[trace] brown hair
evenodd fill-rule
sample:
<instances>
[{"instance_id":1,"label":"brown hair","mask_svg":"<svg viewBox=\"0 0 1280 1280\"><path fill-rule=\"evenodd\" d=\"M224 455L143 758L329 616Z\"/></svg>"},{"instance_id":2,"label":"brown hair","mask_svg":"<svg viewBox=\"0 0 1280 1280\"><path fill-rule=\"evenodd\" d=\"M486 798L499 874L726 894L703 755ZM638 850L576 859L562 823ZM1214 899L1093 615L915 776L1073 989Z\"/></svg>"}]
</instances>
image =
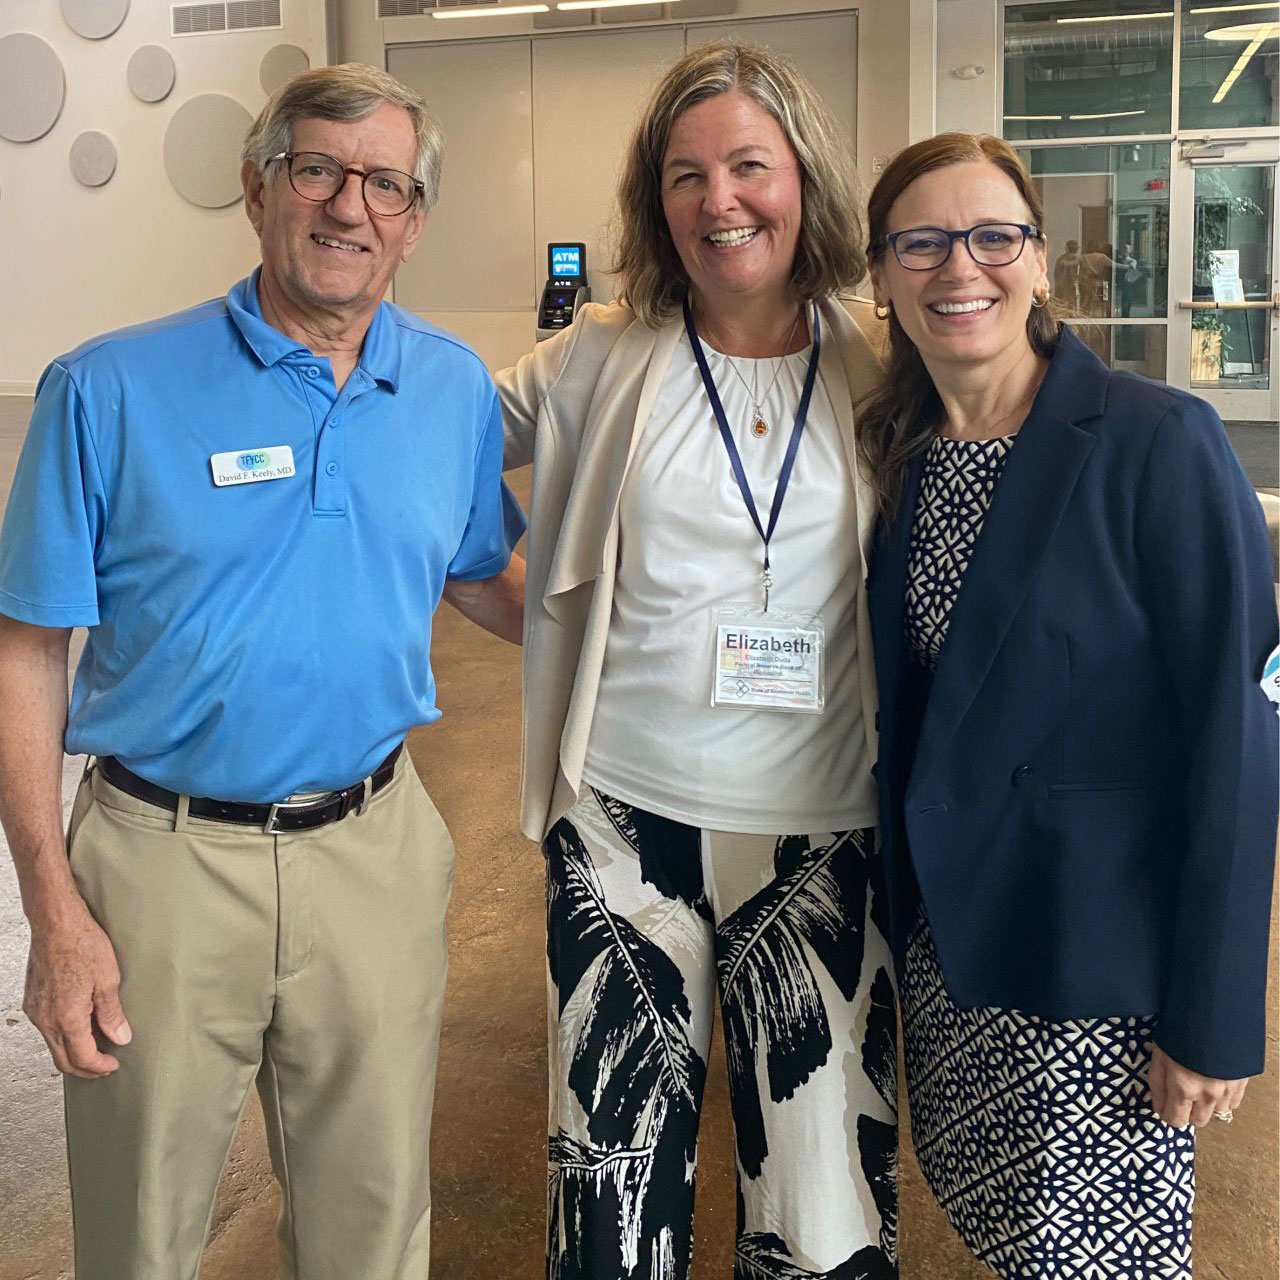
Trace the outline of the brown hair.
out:
<instances>
[{"instance_id":1,"label":"brown hair","mask_svg":"<svg viewBox=\"0 0 1280 1280\"><path fill-rule=\"evenodd\" d=\"M892 311L888 323L888 350L885 370L876 388L860 403L858 448L878 497L883 518L889 521L900 499L906 472L912 458L926 448L936 432L941 414L941 401L923 361ZM895 202L916 180L929 172L959 163L989 162L1011 179L1027 207L1033 224L1043 226L1044 204L1020 156L1008 142L993 136L950 131L911 145L896 155L878 179L869 201L870 258L877 262L887 251L888 216ZM1027 318L1027 338L1037 355L1051 358L1059 338L1062 325L1050 306L1031 308Z\"/></svg>"},{"instance_id":2,"label":"brown hair","mask_svg":"<svg viewBox=\"0 0 1280 1280\"><path fill-rule=\"evenodd\" d=\"M614 272L618 277L617 295L645 323L655 327L677 310L690 282L670 235L662 205L661 173L672 130L679 116L696 104L735 89L745 94L777 121L799 159L802 181L802 221L791 278L799 297L813 301L853 287L866 274L865 239L860 210L861 189L847 144L816 92L789 61L765 49L719 42L691 52L667 72L655 90L630 141L617 191L621 228Z\"/></svg>"}]
</instances>

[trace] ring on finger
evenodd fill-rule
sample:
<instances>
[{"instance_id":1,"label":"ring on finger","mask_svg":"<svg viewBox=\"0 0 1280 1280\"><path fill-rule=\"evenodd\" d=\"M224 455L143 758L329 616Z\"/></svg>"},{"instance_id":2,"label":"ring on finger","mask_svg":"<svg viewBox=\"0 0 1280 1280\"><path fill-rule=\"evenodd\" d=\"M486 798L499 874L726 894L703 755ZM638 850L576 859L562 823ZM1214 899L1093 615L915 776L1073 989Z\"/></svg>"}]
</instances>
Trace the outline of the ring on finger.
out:
<instances>
[{"instance_id":1,"label":"ring on finger","mask_svg":"<svg viewBox=\"0 0 1280 1280\"><path fill-rule=\"evenodd\" d=\"M1213 1111L1213 1118L1226 1124L1230 1124L1234 1117L1233 1110L1229 1108L1224 1108Z\"/></svg>"}]
</instances>

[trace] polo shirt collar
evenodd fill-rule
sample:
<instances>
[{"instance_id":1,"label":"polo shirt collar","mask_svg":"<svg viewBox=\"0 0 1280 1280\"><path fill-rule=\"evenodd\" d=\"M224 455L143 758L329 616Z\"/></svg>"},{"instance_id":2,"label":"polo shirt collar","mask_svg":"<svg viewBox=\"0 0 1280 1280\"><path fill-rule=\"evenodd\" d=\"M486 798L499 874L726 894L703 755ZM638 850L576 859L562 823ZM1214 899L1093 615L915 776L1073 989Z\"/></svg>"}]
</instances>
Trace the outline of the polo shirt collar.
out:
<instances>
[{"instance_id":1,"label":"polo shirt collar","mask_svg":"<svg viewBox=\"0 0 1280 1280\"><path fill-rule=\"evenodd\" d=\"M311 351L270 324L262 317L258 296L259 267L249 276L235 284L225 297L228 312L246 344L264 365L270 367L289 357L312 357ZM357 367L375 381L385 384L394 392L398 390L400 374L400 353L395 325L386 302L381 302L375 312L363 343Z\"/></svg>"},{"instance_id":2,"label":"polo shirt collar","mask_svg":"<svg viewBox=\"0 0 1280 1280\"><path fill-rule=\"evenodd\" d=\"M398 391L401 368L401 351L399 341L399 328L392 315L390 305L383 300L376 309L363 343L358 366L373 379L387 386L394 393Z\"/></svg>"}]
</instances>

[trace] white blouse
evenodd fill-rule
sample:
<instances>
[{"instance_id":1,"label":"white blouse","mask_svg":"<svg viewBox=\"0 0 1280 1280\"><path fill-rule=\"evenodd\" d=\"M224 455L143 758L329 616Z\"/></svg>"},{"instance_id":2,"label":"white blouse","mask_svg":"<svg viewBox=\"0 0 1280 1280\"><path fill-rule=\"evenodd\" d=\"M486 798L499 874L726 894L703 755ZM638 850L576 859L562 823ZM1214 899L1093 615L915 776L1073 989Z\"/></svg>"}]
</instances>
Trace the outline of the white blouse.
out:
<instances>
[{"instance_id":1,"label":"white blouse","mask_svg":"<svg viewBox=\"0 0 1280 1280\"><path fill-rule=\"evenodd\" d=\"M819 610L825 629L825 710L820 715L711 706L716 608L728 602L761 602L763 544L743 501L688 342L681 339L640 439L621 493L619 566L606 652L583 772L584 782L643 809L703 828L765 834L824 832L876 825L876 798L867 755L856 653L855 611L860 569L852 483L827 388L818 377L789 487L771 545L772 605ZM781 358L754 360L724 355L703 345L764 528L768 518L812 349ZM755 406L749 387L759 394L768 434L754 435Z\"/></svg>"}]
</instances>

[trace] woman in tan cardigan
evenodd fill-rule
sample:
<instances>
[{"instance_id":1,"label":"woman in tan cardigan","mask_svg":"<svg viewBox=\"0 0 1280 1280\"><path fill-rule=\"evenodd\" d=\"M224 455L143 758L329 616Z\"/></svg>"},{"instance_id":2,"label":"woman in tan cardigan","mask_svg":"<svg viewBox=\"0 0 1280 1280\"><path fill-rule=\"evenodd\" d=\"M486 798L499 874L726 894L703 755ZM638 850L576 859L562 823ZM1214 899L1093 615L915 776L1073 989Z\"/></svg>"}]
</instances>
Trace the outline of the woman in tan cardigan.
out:
<instances>
[{"instance_id":1,"label":"woman in tan cardigan","mask_svg":"<svg viewBox=\"0 0 1280 1280\"><path fill-rule=\"evenodd\" d=\"M716 45L687 55L659 84L633 139L621 183L620 302L587 308L573 326L497 377L508 431L508 467L534 463L526 609L523 828L547 853L551 1074L548 1274L563 1280L684 1279L689 1269L698 1118L717 993L725 1031L739 1169L738 1269L753 1276L896 1276L894 1000L874 845L874 688L864 589L865 551L875 512L855 465L853 402L875 376L875 355L840 300L866 268L856 183L848 153L812 89L788 63L756 49Z\"/></svg>"}]
</instances>

